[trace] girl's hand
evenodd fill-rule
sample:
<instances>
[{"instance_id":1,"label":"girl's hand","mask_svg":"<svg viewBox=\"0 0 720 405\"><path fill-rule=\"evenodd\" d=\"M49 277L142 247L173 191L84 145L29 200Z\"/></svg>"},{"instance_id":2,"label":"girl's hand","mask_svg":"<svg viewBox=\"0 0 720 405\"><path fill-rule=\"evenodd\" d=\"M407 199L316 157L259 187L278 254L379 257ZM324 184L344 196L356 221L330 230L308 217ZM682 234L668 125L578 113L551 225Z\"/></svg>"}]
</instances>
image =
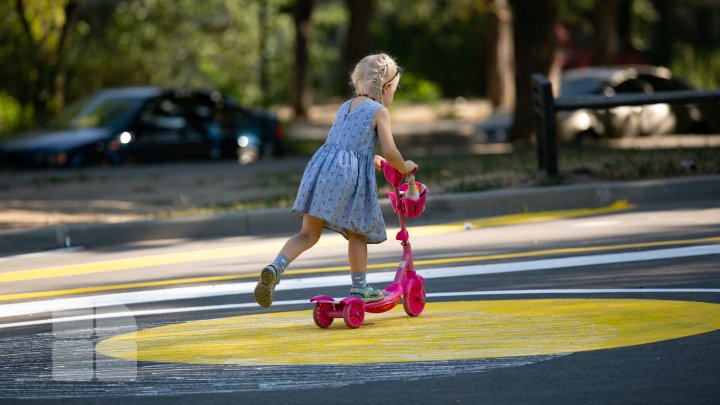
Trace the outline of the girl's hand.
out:
<instances>
[{"instance_id":1,"label":"girl's hand","mask_svg":"<svg viewBox=\"0 0 720 405\"><path fill-rule=\"evenodd\" d=\"M405 164L405 168L404 173L407 174L413 171L414 170L418 169L419 166L414 162L410 160L407 160L403 163Z\"/></svg>"},{"instance_id":2,"label":"girl's hand","mask_svg":"<svg viewBox=\"0 0 720 405\"><path fill-rule=\"evenodd\" d=\"M374 165L377 171L378 169L378 171L382 170L382 163L387 161L386 160L386 159L378 155L375 155L374 158Z\"/></svg>"}]
</instances>

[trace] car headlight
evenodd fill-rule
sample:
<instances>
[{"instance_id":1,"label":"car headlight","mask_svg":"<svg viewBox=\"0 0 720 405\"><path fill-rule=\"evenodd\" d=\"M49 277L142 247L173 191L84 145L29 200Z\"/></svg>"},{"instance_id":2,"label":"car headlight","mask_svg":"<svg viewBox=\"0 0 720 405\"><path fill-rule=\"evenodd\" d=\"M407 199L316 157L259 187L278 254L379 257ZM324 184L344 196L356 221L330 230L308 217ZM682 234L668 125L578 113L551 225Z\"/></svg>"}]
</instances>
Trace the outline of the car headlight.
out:
<instances>
[{"instance_id":1,"label":"car headlight","mask_svg":"<svg viewBox=\"0 0 720 405\"><path fill-rule=\"evenodd\" d=\"M238 145L243 148L248 146L250 144L250 140L247 136L243 135L239 137L237 141Z\"/></svg>"},{"instance_id":2,"label":"car headlight","mask_svg":"<svg viewBox=\"0 0 720 405\"><path fill-rule=\"evenodd\" d=\"M122 144L126 144L130 143L133 139L133 137L132 133L125 131L120 134L119 139Z\"/></svg>"},{"instance_id":3,"label":"car headlight","mask_svg":"<svg viewBox=\"0 0 720 405\"><path fill-rule=\"evenodd\" d=\"M583 111L578 113L575 118L577 124L577 128L580 130L586 130L590 128L591 119L588 113Z\"/></svg>"}]
</instances>

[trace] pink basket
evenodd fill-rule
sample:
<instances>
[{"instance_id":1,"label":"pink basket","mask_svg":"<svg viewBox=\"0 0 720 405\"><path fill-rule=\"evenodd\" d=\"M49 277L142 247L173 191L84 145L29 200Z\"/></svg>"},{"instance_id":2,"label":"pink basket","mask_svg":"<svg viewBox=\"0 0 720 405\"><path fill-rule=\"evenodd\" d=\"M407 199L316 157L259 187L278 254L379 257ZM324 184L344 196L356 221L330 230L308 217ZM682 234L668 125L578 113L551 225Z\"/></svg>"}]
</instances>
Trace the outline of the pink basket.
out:
<instances>
[{"instance_id":1,"label":"pink basket","mask_svg":"<svg viewBox=\"0 0 720 405\"><path fill-rule=\"evenodd\" d=\"M403 197L409 186L408 183L401 184L398 189L401 195L399 205L394 191L387 191L392 205L395 212L398 213L398 209L400 209L403 215L408 218L414 218L419 216L424 212L425 202L428 192L427 186L419 182L414 183L420 187L420 197L416 200Z\"/></svg>"}]
</instances>

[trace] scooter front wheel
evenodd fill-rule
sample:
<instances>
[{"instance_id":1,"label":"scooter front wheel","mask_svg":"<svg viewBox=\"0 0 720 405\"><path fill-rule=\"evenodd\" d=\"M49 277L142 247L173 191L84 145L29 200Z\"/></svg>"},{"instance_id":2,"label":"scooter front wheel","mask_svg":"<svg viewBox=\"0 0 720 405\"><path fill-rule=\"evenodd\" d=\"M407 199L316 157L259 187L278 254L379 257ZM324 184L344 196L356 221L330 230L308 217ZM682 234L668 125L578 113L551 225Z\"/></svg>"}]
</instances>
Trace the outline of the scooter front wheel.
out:
<instances>
[{"instance_id":1,"label":"scooter front wheel","mask_svg":"<svg viewBox=\"0 0 720 405\"><path fill-rule=\"evenodd\" d=\"M410 280L407 291L403 295L403 307L407 315L414 317L420 315L424 309L426 301L426 297L424 288L421 282L417 280Z\"/></svg>"},{"instance_id":2,"label":"scooter front wheel","mask_svg":"<svg viewBox=\"0 0 720 405\"><path fill-rule=\"evenodd\" d=\"M328 304L316 303L313 309L313 319L316 325L321 328L328 328L332 324L334 319L328 313Z\"/></svg>"},{"instance_id":3,"label":"scooter front wheel","mask_svg":"<svg viewBox=\"0 0 720 405\"><path fill-rule=\"evenodd\" d=\"M344 307L343 314L343 318L345 323L348 327L353 329L361 326L364 320L364 310L362 302L355 301L349 303Z\"/></svg>"}]
</instances>

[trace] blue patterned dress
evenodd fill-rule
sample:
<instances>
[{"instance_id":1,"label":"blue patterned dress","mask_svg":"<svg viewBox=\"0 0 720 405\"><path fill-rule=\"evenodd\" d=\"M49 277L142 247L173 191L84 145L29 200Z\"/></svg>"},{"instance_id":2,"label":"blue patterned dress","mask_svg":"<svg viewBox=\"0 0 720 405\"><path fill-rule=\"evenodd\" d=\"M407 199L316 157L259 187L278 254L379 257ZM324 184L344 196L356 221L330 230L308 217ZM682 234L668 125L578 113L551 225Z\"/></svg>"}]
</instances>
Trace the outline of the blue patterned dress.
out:
<instances>
[{"instance_id":1,"label":"blue patterned dress","mask_svg":"<svg viewBox=\"0 0 720 405\"><path fill-rule=\"evenodd\" d=\"M349 230L354 233L365 235L368 243L380 243L386 240L386 230L377 195L377 188L373 158L378 139L372 124L375 115L382 105L369 99L361 101L354 109L350 110L351 99L342 104L338 111L326 141L309 161L302 178L292 212L301 217L305 214L324 220L324 227L340 233L347 239Z\"/></svg>"}]
</instances>

